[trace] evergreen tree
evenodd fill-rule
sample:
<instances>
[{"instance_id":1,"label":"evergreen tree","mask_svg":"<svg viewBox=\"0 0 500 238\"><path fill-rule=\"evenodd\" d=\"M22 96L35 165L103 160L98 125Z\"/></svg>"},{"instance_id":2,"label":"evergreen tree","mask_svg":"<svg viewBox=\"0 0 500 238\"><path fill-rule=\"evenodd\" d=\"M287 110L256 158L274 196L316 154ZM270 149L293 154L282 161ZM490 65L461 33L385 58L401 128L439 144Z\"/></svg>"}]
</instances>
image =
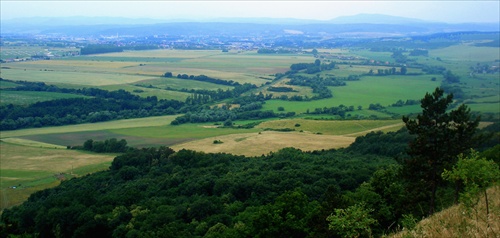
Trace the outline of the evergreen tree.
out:
<instances>
[{"instance_id":1,"label":"evergreen tree","mask_svg":"<svg viewBox=\"0 0 500 238\"><path fill-rule=\"evenodd\" d=\"M410 134L417 136L409 145L409 149L408 154L412 157L406 161L403 169L405 177L410 184L411 190L414 194L413 198L427 200L429 201L429 214L433 214L435 210L436 191L442 184L441 173L446 169L450 169L456 163L457 157L460 153L464 153L476 143L474 135L479 122L479 118L471 119L470 110L466 105L461 105L457 110L447 111L453 100L453 94L445 96L442 89L438 88L431 94L427 93L421 101L422 114L418 115L416 119L411 119L407 117L402 117Z\"/></svg>"}]
</instances>

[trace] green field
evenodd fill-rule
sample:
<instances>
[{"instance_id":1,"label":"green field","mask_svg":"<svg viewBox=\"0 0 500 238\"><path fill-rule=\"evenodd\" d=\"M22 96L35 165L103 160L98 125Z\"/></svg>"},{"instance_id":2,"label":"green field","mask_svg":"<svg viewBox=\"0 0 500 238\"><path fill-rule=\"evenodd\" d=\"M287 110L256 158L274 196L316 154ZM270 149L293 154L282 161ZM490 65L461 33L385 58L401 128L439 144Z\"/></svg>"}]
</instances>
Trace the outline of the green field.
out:
<instances>
[{"instance_id":1,"label":"green field","mask_svg":"<svg viewBox=\"0 0 500 238\"><path fill-rule=\"evenodd\" d=\"M99 87L100 88L106 90L112 91L121 89L142 97L155 96L159 99L163 99L176 100L184 101L187 97L191 95L191 93L182 92L155 88L151 88L139 86L128 84L122 84L120 85L110 85Z\"/></svg>"},{"instance_id":2,"label":"green field","mask_svg":"<svg viewBox=\"0 0 500 238\"><path fill-rule=\"evenodd\" d=\"M342 121L334 120L335 121L322 120L289 119L282 120L278 120L268 121L260 124L257 128L272 128L277 129L288 128L292 128L296 130L302 130L308 132L325 134L326 135L348 135L355 134L378 128L386 128L384 127L399 129L403 125L401 120L350 120Z\"/></svg>"},{"instance_id":3,"label":"green field","mask_svg":"<svg viewBox=\"0 0 500 238\"><path fill-rule=\"evenodd\" d=\"M349 51L350 54L360 56L366 58L370 60L374 60L383 62L390 61L388 62L393 62L394 60L395 59L391 58L392 53L390 52L376 52L365 49L353 49Z\"/></svg>"},{"instance_id":4,"label":"green field","mask_svg":"<svg viewBox=\"0 0 500 238\"><path fill-rule=\"evenodd\" d=\"M2 70L2 77L11 80L17 80L37 82L44 82L48 84L56 84L60 83L89 86L98 86L131 83L147 79L147 76L142 76L114 73L83 72L54 71L36 70L28 69L30 70L16 69L12 68L7 70Z\"/></svg>"},{"instance_id":5,"label":"green field","mask_svg":"<svg viewBox=\"0 0 500 238\"><path fill-rule=\"evenodd\" d=\"M175 119L176 116L161 116L157 117L153 117L121 120L105 122L95 123L90 123L74 125L60 126L55 127L35 128L17 130L9 131L3 131L0 135L0 139L33 135L49 134L60 133L67 133L91 131L97 131L114 129L118 129L139 127L156 126L160 126L169 125L171 121Z\"/></svg>"},{"instance_id":6,"label":"green field","mask_svg":"<svg viewBox=\"0 0 500 238\"><path fill-rule=\"evenodd\" d=\"M386 76L382 77L376 76L364 77L359 81L347 82L347 86L337 87L330 87L333 93L333 98L319 100L306 102L298 102L278 100L267 101L264 106L264 110L275 110L280 106L284 107L286 111L294 111L300 113L304 113L308 109L313 112L315 108L331 107L338 106L342 104L346 106L353 106L356 108L361 105L363 109L368 109L369 105L379 103L384 106L387 106L394 103L398 100L406 101L407 99L418 100L422 98L427 92L432 92L435 88L439 86L439 82L431 82L431 75L409 76L396 76ZM352 114L358 114L360 111L355 110ZM365 110L363 114L367 114Z\"/></svg>"},{"instance_id":7,"label":"green field","mask_svg":"<svg viewBox=\"0 0 500 238\"><path fill-rule=\"evenodd\" d=\"M10 104L27 105L42 101L46 101L51 100L67 98L78 98L87 97L81 95L61 93L51 92L43 92L21 91L1 91L0 104Z\"/></svg>"},{"instance_id":8,"label":"green field","mask_svg":"<svg viewBox=\"0 0 500 238\"><path fill-rule=\"evenodd\" d=\"M18 86L19 86L21 85L12 82L2 81L0 81L0 89L14 88Z\"/></svg>"},{"instance_id":9,"label":"green field","mask_svg":"<svg viewBox=\"0 0 500 238\"><path fill-rule=\"evenodd\" d=\"M157 78L140 81L135 84L140 85L145 85L143 86L151 85L155 87L162 88L164 89L168 87L175 89L193 89L197 90L201 89L210 90L215 90L219 89L226 90L234 88L231 86L221 85L193 80L185 79L180 79L175 77L173 78Z\"/></svg>"},{"instance_id":10,"label":"green field","mask_svg":"<svg viewBox=\"0 0 500 238\"><path fill-rule=\"evenodd\" d=\"M466 45L456 45L448 47L434 50L429 51L429 57L439 57L444 60L458 61L473 62L491 62L500 59L500 48L496 47L477 47Z\"/></svg>"}]
</instances>

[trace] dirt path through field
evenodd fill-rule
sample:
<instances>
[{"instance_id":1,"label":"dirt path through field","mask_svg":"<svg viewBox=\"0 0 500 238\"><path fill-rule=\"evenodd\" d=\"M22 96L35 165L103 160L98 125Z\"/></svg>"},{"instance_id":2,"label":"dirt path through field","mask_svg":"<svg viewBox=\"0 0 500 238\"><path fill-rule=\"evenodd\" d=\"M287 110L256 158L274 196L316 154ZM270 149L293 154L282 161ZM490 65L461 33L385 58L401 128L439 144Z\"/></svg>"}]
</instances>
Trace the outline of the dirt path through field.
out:
<instances>
[{"instance_id":1,"label":"dirt path through field","mask_svg":"<svg viewBox=\"0 0 500 238\"><path fill-rule=\"evenodd\" d=\"M364 135L374 131L381 131L392 130L401 128L401 127L405 124L401 122L401 123L394 124L371 129L359 132L347 134L346 134L342 136L351 137L356 137Z\"/></svg>"}]
</instances>

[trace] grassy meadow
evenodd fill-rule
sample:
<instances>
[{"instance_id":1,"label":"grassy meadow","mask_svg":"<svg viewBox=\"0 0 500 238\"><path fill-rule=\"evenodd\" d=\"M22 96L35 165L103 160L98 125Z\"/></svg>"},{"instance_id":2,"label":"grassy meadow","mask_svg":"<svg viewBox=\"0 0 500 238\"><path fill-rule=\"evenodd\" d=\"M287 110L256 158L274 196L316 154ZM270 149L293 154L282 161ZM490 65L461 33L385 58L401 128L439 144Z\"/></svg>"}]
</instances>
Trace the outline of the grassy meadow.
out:
<instances>
[{"instance_id":1,"label":"grassy meadow","mask_svg":"<svg viewBox=\"0 0 500 238\"><path fill-rule=\"evenodd\" d=\"M46 101L65 98L75 98L86 97L81 95L80 95L50 92L43 92L21 91L1 91L0 104L8 104L27 105L32 104L37 102Z\"/></svg>"},{"instance_id":2,"label":"grassy meadow","mask_svg":"<svg viewBox=\"0 0 500 238\"><path fill-rule=\"evenodd\" d=\"M333 97L309 102L308 101L300 102L277 100L279 99L268 101L264 106L265 110L276 110L280 106L284 107L286 111L294 111L298 113L305 113L308 109L313 112L315 108L331 107L338 106L342 104L346 106L354 106L356 111L350 112L353 115L362 115L367 116L380 114L380 112L365 110L358 110L358 105L364 109L368 109L369 105L379 103L383 106L388 106L400 100L405 101L409 99L414 100L420 100L426 92L431 92L441 84L436 81L431 81L431 75L408 76L395 76L382 77L378 76L370 76L364 77L359 81L355 81L347 82L347 86L337 87L329 87L332 91ZM406 108L408 112L414 113L421 109L413 106L406 106L402 108Z\"/></svg>"}]
</instances>

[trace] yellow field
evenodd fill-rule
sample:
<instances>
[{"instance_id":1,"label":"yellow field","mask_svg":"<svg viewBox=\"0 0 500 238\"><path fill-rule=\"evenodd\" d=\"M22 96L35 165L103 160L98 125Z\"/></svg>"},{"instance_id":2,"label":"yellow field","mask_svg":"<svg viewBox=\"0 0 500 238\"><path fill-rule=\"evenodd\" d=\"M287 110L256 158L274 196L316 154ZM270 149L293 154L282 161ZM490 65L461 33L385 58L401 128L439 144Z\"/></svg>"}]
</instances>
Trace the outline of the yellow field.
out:
<instances>
[{"instance_id":1,"label":"yellow field","mask_svg":"<svg viewBox=\"0 0 500 238\"><path fill-rule=\"evenodd\" d=\"M6 142L10 144L14 144L32 147L44 148L57 149L66 149L66 147L65 146L57 145L30 140L18 138L5 138L0 140L3 142Z\"/></svg>"},{"instance_id":2,"label":"yellow field","mask_svg":"<svg viewBox=\"0 0 500 238\"><path fill-rule=\"evenodd\" d=\"M65 84L91 86L99 86L132 83L144 80L151 78L151 76L131 75L126 74L110 73L88 72L51 71L37 70L30 69L25 71L22 69L18 69L10 68L12 69L2 70L2 77L11 80L15 80L37 82L44 82L50 85L53 84Z\"/></svg>"},{"instance_id":3,"label":"yellow field","mask_svg":"<svg viewBox=\"0 0 500 238\"><path fill-rule=\"evenodd\" d=\"M127 51L114 53L98 54L92 56L120 57L127 57L148 58L152 57L152 58L156 57L161 58L192 58L205 57L217 54L221 54L221 51L217 50L218 51L212 50L156 50L149 50L145 51Z\"/></svg>"},{"instance_id":4,"label":"yellow field","mask_svg":"<svg viewBox=\"0 0 500 238\"><path fill-rule=\"evenodd\" d=\"M51 148L41 147L40 145L47 146L47 144L42 144L35 142L15 140L10 140L19 144L7 143L2 140L0 143L0 210L19 204L26 200L30 194L40 190L58 185L62 178L78 176L108 168L115 155L95 154L78 151L63 149L59 147L55 148ZM25 142L25 145L20 144Z\"/></svg>"},{"instance_id":5,"label":"yellow field","mask_svg":"<svg viewBox=\"0 0 500 238\"><path fill-rule=\"evenodd\" d=\"M374 121L363 120L361 121L322 121L299 119L288 119L284 120L276 120L264 122L256 127L262 129L268 128L279 129L288 128L296 130L292 132L285 132L267 131L227 135L212 137L171 146L175 150L183 149L188 149L213 153L222 152L250 156L257 156L271 152L274 152L286 147L294 147L305 151L309 151L327 149L336 149L346 147L353 143L356 137L364 135L372 131L395 131L400 129L404 125L400 120ZM214 144L215 139L224 142L220 144ZM296 123L301 125L295 128Z\"/></svg>"},{"instance_id":6,"label":"yellow field","mask_svg":"<svg viewBox=\"0 0 500 238\"><path fill-rule=\"evenodd\" d=\"M88 165L110 161L115 157L110 155L84 153L79 151L63 149L60 148L54 149L25 146L17 144L12 144L4 142L0 142L1 158L2 170L15 170L38 171L48 171L52 173L70 173L72 168L82 167ZM19 153L20 150L24 153Z\"/></svg>"},{"instance_id":7,"label":"yellow field","mask_svg":"<svg viewBox=\"0 0 500 238\"><path fill-rule=\"evenodd\" d=\"M172 146L173 150L187 149L207 152L208 153L216 153L221 152L249 156L259 156L270 152L274 152L287 147L292 147L307 151L347 147L354 142L355 137L338 136L328 135L318 135L309 133L265 131L258 133L247 133L227 135L203 139ZM223 142L222 144L214 144L213 140L219 140Z\"/></svg>"}]
</instances>

